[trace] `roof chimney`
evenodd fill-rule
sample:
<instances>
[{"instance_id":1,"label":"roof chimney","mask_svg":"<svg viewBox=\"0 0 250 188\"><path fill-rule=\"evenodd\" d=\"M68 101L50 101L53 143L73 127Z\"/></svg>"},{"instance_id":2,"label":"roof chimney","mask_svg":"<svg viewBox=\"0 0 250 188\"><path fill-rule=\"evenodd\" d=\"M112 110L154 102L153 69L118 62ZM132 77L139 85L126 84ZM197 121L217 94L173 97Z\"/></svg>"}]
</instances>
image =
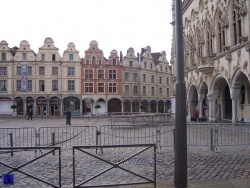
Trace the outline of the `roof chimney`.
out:
<instances>
[{"instance_id":1,"label":"roof chimney","mask_svg":"<svg viewBox=\"0 0 250 188\"><path fill-rule=\"evenodd\" d=\"M121 63L123 59L123 55L121 50L120 52L120 61Z\"/></svg>"}]
</instances>

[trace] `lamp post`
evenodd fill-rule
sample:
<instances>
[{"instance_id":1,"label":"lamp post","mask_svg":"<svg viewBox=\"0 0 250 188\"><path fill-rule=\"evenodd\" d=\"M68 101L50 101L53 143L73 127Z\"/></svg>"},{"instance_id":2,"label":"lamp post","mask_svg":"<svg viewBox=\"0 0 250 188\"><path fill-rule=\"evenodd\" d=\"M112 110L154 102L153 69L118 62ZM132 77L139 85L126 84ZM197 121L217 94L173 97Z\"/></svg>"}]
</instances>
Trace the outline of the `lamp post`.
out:
<instances>
[{"instance_id":1,"label":"lamp post","mask_svg":"<svg viewBox=\"0 0 250 188\"><path fill-rule=\"evenodd\" d=\"M183 35L182 12L182 0L175 0L175 21L176 43L176 74L177 72L176 79L176 107L175 130L175 162L174 183L175 187L180 188L187 188L187 144L186 111L186 93L184 75L184 58L183 39Z\"/></svg>"}]
</instances>

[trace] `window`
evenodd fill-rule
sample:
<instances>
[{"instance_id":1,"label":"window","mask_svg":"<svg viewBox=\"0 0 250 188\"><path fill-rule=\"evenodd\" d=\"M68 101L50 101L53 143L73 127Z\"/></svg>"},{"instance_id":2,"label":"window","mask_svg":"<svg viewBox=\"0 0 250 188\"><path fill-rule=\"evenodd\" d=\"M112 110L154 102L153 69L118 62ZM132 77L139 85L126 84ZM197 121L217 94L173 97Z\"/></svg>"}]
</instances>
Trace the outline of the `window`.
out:
<instances>
[{"instance_id":1,"label":"window","mask_svg":"<svg viewBox=\"0 0 250 188\"><path fill-rule=\"evenodd\" d=\"M41 54L41 61L45 61L45 54Z\"/></svg>"},{"instance_id":2,"label":"window","mask_svg":"<svg viewBox=\"0 0 250 188\"><path fill-rule=\"evenodd\" d=\"M143 82L146 83L146 74L143 74Z\"/></svg>"},{"instance_id":3,"label":"window","mask_svg":"<svg viewBox=\"0 0 250 188\"><path fill-rule=\"evenodd\" d=\"M74 60L73 55L74 54L69 54L69 61L73 61Z\"/></svg>"},{"instance_id":4,"label":"window","mask_svg":"<svg viewBox=\"0 0 250 188\"><path fill-rule=\"evenodd\" d=\"M27 68L28 72L27 73L30 77L32 74L32 68L33 67L29 66Z\"/></svg>"},{"instance_id":5,"label":"window","mask_svg":"<svg viewBox=\"0 0 250 188\"><path fill-rule=\"evenodd\" d=\"M27 87L27 91L32 91L32 80L28 80L27 85L28 83Z\"/></svg>"},{"instance_id":6,"label":"window","mask_svg":"<svg viewBox=\"0 0 250 188\"><path fill-rule=\"evenodd\" d=\"M27 53L22 53L22 59L23 61L27 60Z\"/></svg>"},{"instance_id":7,"label":"window","mask_svg":"<svg viewBox=\"0 0 250 188\"><path fill-rule=\"evenodd\" d=\"M73 80L68 80L68 91L71 92L75 91L75 81Z\"/></svg>"},{"instance_id":8,"label":"window","mask_svg":"<svg viewBox=\"0 0 250 188\"><path fill-rule=\"evenodd\" d=\"M5 80L0 80L0 91L2 92L7 91L7 81Z\"/></svg>"},{"instance_id":9,"label":"window","mask_svg":"<svg viewBox=\"0 0 250 188\"><path fill-rule=\"evenodd\" d=\"M125 81L129 81L129 72L125 72Z\"/></svg>"},{"instance_id":10,"label":"window","mask_svg":"<svg viewBox=\"0 0 250 188\"><path fill-rule=\"evenodd\" d=\"M134 80L135 82L138 81L138 74L136 73L134 73Z\"/></svg>"},{"instance_id":11,"label":"window","mask_svg":"<svg viewBox=\"0 0 250 188\"><path fill-rule=\"evenodd\" d=\"M161 65L160 68L161 73L163 69Z\"/></svg>"},{"instance_id":12,"label":"window","mask_svg":"<svg viewBox=\"0 0 250 188\"><path fill-rule=\"evenodd\" d=\"M133 61L130 61L129 66L132 67L133 67Z\"/></svg>"},{"instance_id":13,"label":"window","mask_svg":"<svg viewBox=\"0 0 250 188\"><path fill-rule=\"evenodd\" d=\"M150 67L152 70L153 68L153 64L151 62Z\"/></svg>"},{"instance_id":14,"label":"window","mask_svg":"<svg viewBox=\"0 0 250 188\"><path fill-rule=\"evenodd\" d=\"M116 83L109 83L109 93L116 93Z\"/></svg>"},{"instance_id":15,"label":"window","mask_svg":"<svg viewBox=\"0 0 250 188\"><path fill-rule=\"evenodd\" d=\"M242 32L241 27L241 21L240 8L239 10L238 5L235 5L233 3L233 10L232 14L233 18L233 24L232 22L233 28L233 33L234 41L234 45L236 45L240 43L241 43ZM238 4L238 2L236 3Z\"/></svg>"},{"instance_id":16,"label":"window","mask_svg":"<svg viewBox=\"0 0 250 188\"><path fill-rule=\"evenodd\" d=\"M116 79L116 70L109 70L109 79Z\"/></svg>"},{"instance_id":17,"label":"window","mask_svg":"<svg viewBox=\"0 0 250 188\"><path fill-rule=\"evenodd\" d=\"M68 67L68 76L74 76L75 74L74 67Z\"/></svg>"},{"instance_id":18,"label":"window","mask_svg":"<svg viewBox=\"0 0 250 188\"><path fill-rule=\"evenodd\" d=\"M207 36L206 40L207 50L207 55L210 56L213 52L213 47L212 34L210 30L210 24L208 24L207 29Z\"/></svg>"},{"instance_id":19,"label":"window","mask_svg":"<svg viewBox=\"0 0 250 188\"><path fill-rule=\"evenodd\" d=\"M116 64L116 59L113 59L113 66L117 65Z\"/></svg>"},{"instance_id":20,"label":"window","mask_svg":"<svg viewBox=\"0 0 250 188\"><path fill-rule=\"evenodd\" d=\"M45 75L45 67L39 67L39 75Z\"/></svg>"},{"instance_id":21,"label":"window","mask_svg":"<svg viewBox=\"0 0 250 188\"><path fill-rule=\"evenodd\" d=\"M94 65L96 62L96 57L94 55L92 58L92 64Z\"/></svg>"},{"instance_id":22,"label":"window","mask_svg":"<svg viewBox=\"0 0 250 188\"><path fill-rule=\"evenodd\" d=\"M99 65L103 64L102 63L101 59L99 59Z\"/></svg>"},{"instance_id":23,"label":"window","mask_svg":"<svg viewBox=\"0 0 250 188\"><path fill-rule=\"evenodd\" d=\"M154 83L154 75L151 75L151 83Z\"/></svg>"},{"instance_id":24,"label":"window","mask_svg":"<svg viewBox=\"0 0 250 188\"><path fill-rule=\"evenodd\" d=\"M17 66L17 70L16 75L19 76L21 75L21 66Z\"/></svg>"},{"instance_id":25,"label":"window","mask_svg":"<svg viewBox=\"0 0 250 188\"><path fill-rule=\"evenodd\" d=\"M56 59L56 54L52 54L52 61L55 61Z\"/></svg>"},{"instance_id":26,"label":"window","mask_svg":"<svg viewBox=\"0 0 250 188\"><path fill-rule=\"evenodd\" d=\"M155 93L155 88L153 87L151 87L151 95L153 95L154 97Z\"/></svg>"},{"instance_id":27,"label":"window","mask_svg":"<svg viewBox=\"0 0 250 188\"><path fill-rule=\"evenodd\" d=\"M104 93L104 83L98 83L98 93Z\"/></svg>"},{"instance_id":28,"label":"window","mask_svg":"<svg viewBox=\"0 0 250 188\"><path fill-rule=\"evenodd\" d=\"M146 95L146 86L143 86L143 95Z\"/></svg>"},{"instance_id":29,"label":"window","mask_svg":"<svg viewBox=\"0 0 250 188\"><path fill-rule=\"evenodd\" d=\"M169 88L167 88L166 91L166 95L169 96Z\"/></svg>"},{"instance_id":30,"label":"window","mask_svg":"<svg viewBox=\"0 0 250 188\"><path fill-rule=\"evenodd\" d=\"M85 83L85 93L93 93L93 83Z\"/></svg>"},{"instance_id":31,"label":"window","mask_svg":"<svg viewBox=\"0 0 250 188\"><path fill-rule=\"evenodd\" d=\"M166 84L169 85L169 78L166 78Z\"/></svg>"},{"instance_id":32,"label":"window","mask_svg":"<svg viewBox=\"0 0 250 188\"><path fill-rule=\"evenodd\" d=\"M58 75L58 67L52 67L52 75Z\"/></svg>"},{"instance_id":33,"label":"window","mask_svg":"<svg viewBox=\"0 0 250 188\"><path fill-rule=\"evenodd\" d=\"M165 72L168 72L168 68L166 66L165 68Z\"/></svg>"},{"instance_id":34,"label":"window","mask_svg":"<svg viewBox=\"0 0 250 188\"><path fill-rule=\"evenodd\" d=\"M98 70L98 79L104 79L104 71L105 70L102 69Z\"/></svg>"},{"instance_id":35,"label":"window","mask_svg":"<svg viewBox=\"0 0 250 188\"><path fill-rule=\"evenodd\" d=\"M162 97L162 88L159 88L159 96Z\"/></svg>"},{"instance_id":36,"label":"window","mask_svg":"<svg viewBox=\"0 0 250 188\"><path fill-rule=\"evenodd\" d=\"M7 76L7 67L0 67L0 76Z\"/></svg>"},{"instance_id":37,"label":"window","mask_svg":"<svg viewBox=\"0 0 250 188\"><path fill-rule=\"evenodd\" d=\"M2 61L6 61L6 53L2 53L1 59Z\"/></svg>"},{"instance_id":38,"label":"window","mask_svg":"<svg viewBox=\"0 0 250 188\"><path fill-rule=\"evenodd\" d=\"M86 61L86 65L89 65L90 63L88 58Z\"/></svg>"},{"instance_id":39,"label":"window","mask_svg":"<svg viewBox=\"0 0 250 188\"><path fill-rule=\"evenodd\" d=\"M129 95L129 85L125 85L125 95Z\"/></svg>"},{"instance_id":40,"label":"window","mask_svg":"<svg viewBox=\"0 0 250 188\"><path fill-rule=\"evenodd\" d=\"M58 91L58 80L52 80L52 91Z\"/></svg>"},{"instance_id":41,"label":"window","mask_svg":"<svg viewBox=\"0 0 250 188\"><path fill-rule=\"evenodd\" d=\"M16 80L16 91L21 91L21 80Z\"/></svg>"},{"instance_id":42,"label":"window","mask_svg":"<svg viewBox=\"0 0 250 188\"><path fill-rule=\"evenodd\" d=\"M134 95L137 95L138 93L138 86L136 84L134 87Z\"/></svg>"},{"instance_id":43,"label":"window","mask_svg":"<svg viewBox=\"0 0 250 188\"><path fill-rule=\"evenodd\" d=\"M219 48L219 52L223 52L224 51L225 43L225 26L224 28L222 21L221 23L221 19L220 19L219 19L218 26L218 32ZM220 11L219 16L219 18L220 18L222 17L222 13Z\"/></svg>"},{"instance_id":44,"label":"window","mask_svg":"<svg viewBox=\"0 0 250 188\"><path fill-rule=\"evenodd\" d=\"M93 70L91 69L85 69L85 79L93 79Z\"/></svg>"},{"instance_id":45,"label":"window","mask_svg":"<svg viewBox=\"0 0 250 188\"><path fill-rule=\"evenodd\" d=\"M147 66L147 63L145 61L144 63L144 67L146 70Z\"/></svg>"},{"instance_id":46,"label":"window","mask_svg":"<svg viewBox=\"0 0 250 188\"><path fill-rule=\"evenodd\" d=\"M39 80L39 91L45 91L45 81L43 80Z\"/></svg>"},{"instance_id":47,"label":"window","mask_svg":"<svg viewBox=\"0 0 250 188\"><path fill-rule=\"evenodd\" d=\"M159 84L162 84L162 77L159 77Z\"/></svg>"}]
</instances>

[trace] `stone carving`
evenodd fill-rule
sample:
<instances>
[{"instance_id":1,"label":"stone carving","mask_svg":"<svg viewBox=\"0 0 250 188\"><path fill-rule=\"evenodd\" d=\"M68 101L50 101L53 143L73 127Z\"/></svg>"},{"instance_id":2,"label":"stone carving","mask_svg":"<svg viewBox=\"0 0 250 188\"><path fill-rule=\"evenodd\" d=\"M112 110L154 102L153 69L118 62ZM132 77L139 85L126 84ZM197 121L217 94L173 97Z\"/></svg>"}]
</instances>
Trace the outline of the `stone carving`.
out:
<instances>
[{"instance_id":1,"label":"stone carving","mask_svg":"<svg viewBox=\"0 0 250 188\"><path fill-rule=\"evenodd\" d=\"M248 62L246 60L243 65L243 69L246 70L248 65Z\"/></svg>"}]
</instances>

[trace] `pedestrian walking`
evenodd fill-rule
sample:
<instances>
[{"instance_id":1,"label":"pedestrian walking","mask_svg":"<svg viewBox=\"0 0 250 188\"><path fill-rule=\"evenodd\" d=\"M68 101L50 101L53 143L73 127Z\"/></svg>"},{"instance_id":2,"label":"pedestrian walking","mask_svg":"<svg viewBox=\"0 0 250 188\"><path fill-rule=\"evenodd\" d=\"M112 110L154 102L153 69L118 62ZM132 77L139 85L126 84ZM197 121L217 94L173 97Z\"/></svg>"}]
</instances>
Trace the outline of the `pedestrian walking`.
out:
<instances>
[{"instance_id":1,"label":"pedestrian walking","mask_svg":"<svg viewBox=\"0 0 250 188\"><path fill-rule=\"evenodd\" d=\"M28 112L28 116L27 120L30 120L28 119L32 120L32 115L33 111L32 113L32 108L29 108Z\"/></svg>"},{"instance_id":2,"label":"pedestrian walking","mask_svg":"<svg viewBox=\"0 0 250 188\"><path fill-rule=\"evenodd\" d=\"M71 125L71 110L69 109L64 113L66 116L66 125Z\"/></svg>"}]
</instances>

